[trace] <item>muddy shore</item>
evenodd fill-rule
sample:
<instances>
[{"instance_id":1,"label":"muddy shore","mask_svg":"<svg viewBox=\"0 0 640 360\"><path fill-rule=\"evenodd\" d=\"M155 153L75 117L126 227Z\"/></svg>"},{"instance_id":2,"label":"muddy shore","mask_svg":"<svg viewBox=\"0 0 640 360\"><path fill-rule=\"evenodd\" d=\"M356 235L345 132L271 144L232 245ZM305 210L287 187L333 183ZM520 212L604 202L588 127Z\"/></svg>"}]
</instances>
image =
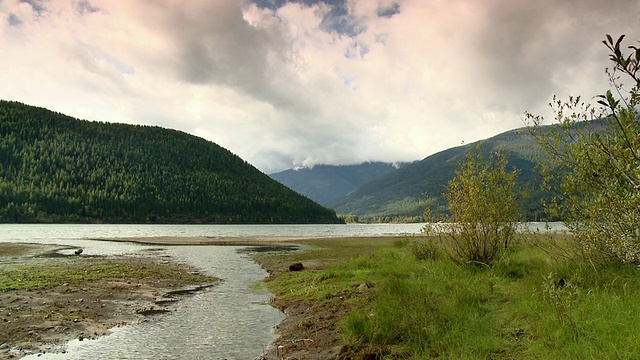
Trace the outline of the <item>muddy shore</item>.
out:
<instances>
[{"instance_id":1,"label":"muddy shore","mask_svg":"<svg viewBox=\"0 0 640 360\"><path fill-rule=\"evenodd\" d=\"M0 359L17 359L29 354L52 352L64 352L66 342L76 339L81 340L90 339L109 334L113 328L142 321L149 316L155 316L175 310L175 301L179 301L181 290L199 290L215 285L218 279L198 274L196 269L172 263L169 259L161 258L154 254L138 254L134 256L101 257L81 255L77 256L55 256L57 251L65 248L49 245L15 244L0 244ZM44 284L38 283L38 276L45 280ZM126 274L112 272L124 269ZM75 275L69 278L69 272Z\"/></svg>"},{"instance_id":2,"label":"muddy shore","mask_svg":"<svg viewBox=\"0 0 640 360\"><path fill-rule=\"evenodd\" d=\"M286 316L284 320L275 327L275 339L260 360L292 360L361 359L364 351L343 346L341 335L338 329L338 322L349 311L348 298L354 296L368 296L367 290L356 290L319 302L309 302L298 299L289 299L273 298L271 305L283 311ZM105 239L115 241L131 241L149 244L180 245L211 245L264 246L301 244L308 245L321 245L323 241L336 238L308 237L271 238L267 237L258 238L252 237L220 238L194 237L188 238L166 237ZM284 273L288 272L290 264L298 260L295 254L290 254L281 259L279 255L261 253L254 256L254 260L270 274L267 282L276 279ZM304 271L314 271L330 265L325 258L304 259ZM401 236L381 236L367 238L385 240L403 238Z\"/></svg>"},{"instance_id":3,"label":"muddy shore","mask_svg":"<svg viewBox=\"0 0 640 360\"><path fill-rule=\"evenodd\" d=\"M172 269L166 272L166 276L111 279L73 284L65 284L34 290L0 291L0 334L9 334L0 339L0 359L17 359L27 354L64 351L64 343L74 339L89 339L109 334L112 328L142 320L147 316L174 310L171 306L174 300L166 301L167 294L174 290L194 286L215 284L216 278L180 278L185 275L194 274L194 269L173 264L167 259L158 258L157 254L140 255L90 259L82 256L56 257L47 261L47 265L85 263L89 260L100 262L111 261L121 264L148 264L152 266L160 265ZM296 300L283 300L275 298L271 304L283 311L287 317L276 326L274 342L261 359L316 360L338 358L349 358L340 355L346 351L341 344L340 334L336 331L339 318L348 311L341 298L319 304L312 304ZM307 244L322 241L322 238L261 238L247 237L225 238L191 237L140 237L134 238L100 239L93 240L129 242L163 245L227 245L244 246L289 245L302 241ZM289 270L288 263L263 261L264 255L254 258L270 275L270 280ZM27 264L39 257L35 255L53 251L52 246L40 245L28 245L35 247L20 256L19 264ZM320 269L326 265L321 260L305 263L305 270ZM0 264L0 277L5 269Z\"/></svg>"}]
</instances>

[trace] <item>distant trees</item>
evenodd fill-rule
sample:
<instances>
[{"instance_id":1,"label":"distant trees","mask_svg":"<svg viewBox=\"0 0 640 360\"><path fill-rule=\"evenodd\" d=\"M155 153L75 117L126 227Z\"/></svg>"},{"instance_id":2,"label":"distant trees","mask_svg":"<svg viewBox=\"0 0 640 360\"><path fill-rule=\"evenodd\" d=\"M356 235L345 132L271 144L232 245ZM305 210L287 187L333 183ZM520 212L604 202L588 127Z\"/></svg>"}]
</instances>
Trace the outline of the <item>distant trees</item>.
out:
<instances>
[{"instance_id":1,"label":"distant trees","mask_svg":"<svg viewBox=\"0 0 640 360\"><path fill-rule=\"evenodd\" d=\"M574 233L580 250L592 260L613 260L627 263L640 264L640 121L638 115L638 107L640 99L640 48L632 45L624 49L622 45L624 36L614 39L607 34L604 43L609 50L613 68L606 70L613 89L596 97L598 105L593 105L575 96L564 102L554 98L552 105L558 126L545 130L541 125L543 118L532 114L526 114L532 128L532 132L542 147L552 155L552 161L543 164L548 184L559 187L558 196L551 202L546 204L548 210L560 216Z\"/></svg>"},{"instance_id":2,"label":"distant trees","mask_svg":"<svg viewBox=\"0 0 640 360\"><path fill-rule=\"evenodd\" d=\"M14 102L0 101L0 222L167 222L242 223L331 223L340 221L332 210L325 208L279 184L227 150L205 140L177 131L156 127L98 123L78 120L43 109Z\"/></svg>"}]
</instances>

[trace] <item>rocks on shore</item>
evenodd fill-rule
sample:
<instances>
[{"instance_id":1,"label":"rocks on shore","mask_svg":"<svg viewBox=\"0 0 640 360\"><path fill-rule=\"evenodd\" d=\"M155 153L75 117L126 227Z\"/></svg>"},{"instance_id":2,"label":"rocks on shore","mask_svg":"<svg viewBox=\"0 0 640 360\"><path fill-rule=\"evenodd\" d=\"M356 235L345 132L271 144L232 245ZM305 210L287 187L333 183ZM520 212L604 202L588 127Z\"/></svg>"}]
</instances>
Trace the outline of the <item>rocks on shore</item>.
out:
<instances>
[{"instance_id":1,"label":"rocks on shore","mask_svg":"<svg viewBox=\"0 0 640 360\"><path fill-rule=\"evenodd\" d=\"M289 266L289 271L300 271L304 269L304 267L302 263L301 262L297 262L292 264Z\"/></svg>"}]
</instances>

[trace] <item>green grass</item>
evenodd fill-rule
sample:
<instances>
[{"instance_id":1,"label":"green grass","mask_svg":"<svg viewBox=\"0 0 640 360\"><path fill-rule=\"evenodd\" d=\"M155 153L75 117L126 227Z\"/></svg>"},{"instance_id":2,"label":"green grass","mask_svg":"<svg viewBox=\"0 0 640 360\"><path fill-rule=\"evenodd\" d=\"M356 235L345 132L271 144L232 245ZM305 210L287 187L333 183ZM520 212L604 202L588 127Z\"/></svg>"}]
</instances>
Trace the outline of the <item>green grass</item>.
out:
<instances>
[{"instance_id":1,"label":"green grass","mask_svg":"<svg viewBox=\"0 0 640 360\"><path fill-rule=\"evenodd\" d=\"M418 261L408 247L409 241L344 240L324 243L303 253L280 255L279 261L329 258L329 265L322 269L295 273L283 272L268 284L276 296L314 301L329 301L339 295L346 299L350 307L348 315L341 319L339 327L345 344L379 349L386 354L386 358L427 359L437 357L443 359L562 359L640 358L640 334L637 330L640 319L640 271L633 266L613 265L596 271L590 266L554 259L524 239L515 242L506 257L489 269L458 267L442 255ZM356 286L367 283L371 289L367 296L358 296ZM568 285L560 288L554 282L562 277L568 279Z\"/></svg>"},{"instance_id":2,"label":"green grass","mask_svg":"<svg viewBox=\"0 0 640 360\"><path fill-rule=\"evenodd\" d=\"M54 248L57 246L50 246L37 244L30 244L8 243L0 243L0 258L5 257L14 257L30 255L42 252L49 248Z\"/></svg>"},{"instance_id":3,"label":"green grass","mask_svg":"<svg viewBox=\"0 0 640 360\"><path fill-rule=\"evenodd\" d=\"M147 261L130 262L130 261L83 259L76 262L72 262L62 265L49 264L29 265L17 265L11 269L0 272L0 292L16 290L36 290L66 284L72 285L101 280L127 280L147 278L156 279L171 279L177 282L196 283L211 281L212 278L202 275L189 273L181 266L166 264L157 264Z\"/></svg>"}]
</instances>

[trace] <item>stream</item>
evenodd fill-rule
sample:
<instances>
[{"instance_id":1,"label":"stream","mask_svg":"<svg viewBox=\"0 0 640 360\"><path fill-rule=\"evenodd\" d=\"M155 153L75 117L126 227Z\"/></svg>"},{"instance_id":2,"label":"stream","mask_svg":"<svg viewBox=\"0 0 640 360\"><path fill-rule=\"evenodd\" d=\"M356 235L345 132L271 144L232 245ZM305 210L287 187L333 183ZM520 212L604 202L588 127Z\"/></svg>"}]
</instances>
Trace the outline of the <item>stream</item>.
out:
<instances>
[{"instance_id":1,"label":"stream","mask_svg":"<svg viewBox=\"0 0 640 360\"><path fill-rule=\"evenodd\" d=\"M5 231L0 237L0 241L39 243L66 245L83 248L85 254L98 255L116 255L139 252L152 252L159 256L169 256L174 261L195 266L203 273L223 279L221 284L182 298L175 305L176 311L147 318L142 322L113 329L113 333L94 340L74 340L67 343L66 352L28 355L22 359L227 359L245 360L260 357L273 339L273 329L284 317L283 313L269 305L271 294L259 284L268 274L252 260L245 247L233 246L183 246L149 245L91 240L81 237L87 234L69 233L56 226L55 231L39 235L27 230L28 236L10 237ZM73 252L72 248L63 252Z\"/></svg>"}]
</instances>

